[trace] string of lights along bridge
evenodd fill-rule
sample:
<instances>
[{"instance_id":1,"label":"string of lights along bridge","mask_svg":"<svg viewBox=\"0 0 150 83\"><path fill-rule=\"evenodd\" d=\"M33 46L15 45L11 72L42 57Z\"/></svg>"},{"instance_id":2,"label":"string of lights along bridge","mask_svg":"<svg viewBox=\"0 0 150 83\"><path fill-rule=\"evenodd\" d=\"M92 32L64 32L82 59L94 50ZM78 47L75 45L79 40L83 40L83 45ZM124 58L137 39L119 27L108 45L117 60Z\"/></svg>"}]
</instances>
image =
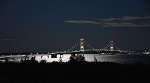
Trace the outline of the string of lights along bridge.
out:
<instances>
[{"instance_id":1,"label":"string of lights along bridge","mask_svg":"<svg viewBox=\"0 0 150 83\"><path fill-rule=\"evenodd\" d=\"M83 37L82 39L81 37L80 42L77 43L70 48L65 51L58 51L50 53L43 54L41 53L22 54L8 55L1 55L0 57L0 61L3 62L9 61L18 62L29 60L33 60L33 59L39 62L43 61L44 59L47 62L69 62L72 57L73 59L77 57L83 57L85 61L90 62L116 62L120 63L129 62L136 62L136 60L134 61L135 57L140 57L140 62L145 61L147 60L141 58L147 58L150 64L150 59L146 57L149 56L150 54L150 52L149 51L139 52L131 51L119 50L121 49L117 47L117 43L114 41L109 41L107 45L102 49L96 49L89 44ZM78 49L79 47L79 51ZM130 60L132 61L129 61Z\"/></svg>"},{"instance_id":2,"label":"string of lights along bridge","mask_svg":"<svg viewBox=\"0 0 150 83\"><path fill-rule=\"evenodd\" d=\"M91 44L87 43L87 41L83 38L81 38L80 41L80 45L79 45L78 44L78 43L74 45L66 51L71 51L78 50L78 47L78 46L80 46L80 50L78 51L83 51L81 52L86 51L91 51L89 50L94 51L94 50L97 51L99 50L100 51L104 50L107 51L113 51L118 50L118 51L121 49L116 46L116 42L114 41L109 41L107 45L105 45L107 46L102 49L98 49L94 48Z\"/></svg>"}]
</instances>

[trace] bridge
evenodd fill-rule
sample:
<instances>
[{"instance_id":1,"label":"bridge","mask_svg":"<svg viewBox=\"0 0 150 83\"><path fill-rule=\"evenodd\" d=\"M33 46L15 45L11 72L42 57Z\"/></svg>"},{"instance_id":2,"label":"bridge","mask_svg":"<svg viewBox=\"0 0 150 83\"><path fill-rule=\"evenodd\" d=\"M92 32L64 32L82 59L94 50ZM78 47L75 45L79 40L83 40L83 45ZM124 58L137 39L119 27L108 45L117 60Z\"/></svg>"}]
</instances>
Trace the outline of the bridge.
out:
<instances>
[{"instance_id":1,"label":"bridge","mask_svg":"<svg viewBox=\"0 0 150 83\"><path fill-rule=\"evenodd\" d=\"M114 41L109 41L106 46L107 47L105 47L102 49L96 49L91 45L83 38L81 38L80 41L80 43L76 42L78 43L76 43L70 48L64 51L57 51L50 53L45 54L49 57L49 55L53 56L58 55L60 55L61 58L62 55L69 54L78 54L82 55L87 54L95 54L106 53L117 52L115 51L120 52L122 51L116 46L116 42ZM16 55L11 55L5 56L7 55L1 56L0 57L1 61L3 59L19 59L17 60L21 59L25 60L33 57L41 56L41 58L46 55L42 54L38 54L40 53L34 54L32 54L32 53L28 55L24 54L18 55L20 54Z\"/></svg>"},{"instance_id":2,"label":"bridge","mask_svg":"<svg viewBox=\"0 0 150 83\"><path fill-rule=\"evenodd\" d=\"M119 49L116 45L116 42L114 41L109 41L106 46L107 47L105 47L101 49L97 49L95 48L90 44L83 38L81 38L80 41L80 43L76 42L78 43L76 43L70 48L64 51L57 51L50 53L47 54L64 54L79 53L83 53L89 51L101 52L102 51L121 51L120 48ZM6 55L2 56L0 56L0 58L7 57L16 57L12 54L7 56ZM23 56L27 55L31 55L34 53L29 53L31 54L20 54ZM15 54L17 58L18 57L21 55L17 54L19 55ZM38 52L37 55L39 54Z\"/></svg>"}]
</instances>

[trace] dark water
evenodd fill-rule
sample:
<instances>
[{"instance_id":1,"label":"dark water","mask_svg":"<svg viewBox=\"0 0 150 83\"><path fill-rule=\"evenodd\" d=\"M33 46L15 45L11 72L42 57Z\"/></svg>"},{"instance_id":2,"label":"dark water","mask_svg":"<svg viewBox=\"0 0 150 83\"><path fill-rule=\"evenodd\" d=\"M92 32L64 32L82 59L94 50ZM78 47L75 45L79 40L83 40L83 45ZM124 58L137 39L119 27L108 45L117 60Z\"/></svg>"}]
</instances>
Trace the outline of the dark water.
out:
<instances>
[{"instance_id":1,"label":"dark water","mask_svg":"<svg viewBox=\"0 0 150 83\"><path fill-rule=\"evenodd\" d=\"M143 55L145 56L139 55L110 55L106 56L102 55L103 56L99 56L99 61L102 62L112 62L124 64L150 64L150 56L147 56Z\"/></svg>"},{"instance_id":2,"label":"dark water","mask_svg":"<svg viewBox=\"0 0 150 83\"><path fill-rule=\"evenodd\" d=\"M92 54L85 54L85 57L86 61L90 62L94 62L96 57L97 61L98 62L111 62L123 64L150 64L150 55L106 55ZM64 58L64 60L67 59L65 60L69 60L69 58ZM0 59L1 62L4 60ZM15 60L18 58L14 59ZM48 58L47 60L49 60Z\"/></svg>"}]
</instances>

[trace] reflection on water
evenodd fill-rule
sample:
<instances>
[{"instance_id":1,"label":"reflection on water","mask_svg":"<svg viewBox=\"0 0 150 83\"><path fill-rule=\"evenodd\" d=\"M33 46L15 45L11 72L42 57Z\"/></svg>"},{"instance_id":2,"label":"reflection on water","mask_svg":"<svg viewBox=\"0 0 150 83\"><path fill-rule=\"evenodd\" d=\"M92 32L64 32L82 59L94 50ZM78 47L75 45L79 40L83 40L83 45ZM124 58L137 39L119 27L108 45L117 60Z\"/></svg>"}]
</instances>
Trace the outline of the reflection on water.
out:
<instances>
[{"instance_id":1,"label":"reflection on water","mask_svg":"<svg viewBox=\"0 0 150 83\"><path fill-rule=\"evenodd\" d=\"M102 56L97 56L97 58L96 59L101 62L112 62L124 64L150 64L150 56L146 56L134 55L130 56L132 55L100 55Z\"/></svg>"},{"instance_id":2,"label":"reflection on water","mask_svg":"<svg viewBox=\"0 0 150 83\"><path fill-rule=\"evenodd\" d=\"M150 55L120 55L122 54L118 55L108 55L92 54L84 54L85 60L88 62L111 62L123 64L150 64ZM36 55L28 56L29 60L33 57L35 57L35 60L39 62L43 60L46 60L46 62L60 62L60 61L64 62L68 62L70 59L71 54L69 54L59 55L59 54L55 57L50 56L52 55L44 54L40 54ZM8 61L20 62L20 61L24 59L24 57L20 55L21 56L17 57L14 55L14 57L10 56L9 55L9 59L8 57L2 58L1 56L0 62L5 62L6 59L8 59Z\"/></svg>"}]
</instances>

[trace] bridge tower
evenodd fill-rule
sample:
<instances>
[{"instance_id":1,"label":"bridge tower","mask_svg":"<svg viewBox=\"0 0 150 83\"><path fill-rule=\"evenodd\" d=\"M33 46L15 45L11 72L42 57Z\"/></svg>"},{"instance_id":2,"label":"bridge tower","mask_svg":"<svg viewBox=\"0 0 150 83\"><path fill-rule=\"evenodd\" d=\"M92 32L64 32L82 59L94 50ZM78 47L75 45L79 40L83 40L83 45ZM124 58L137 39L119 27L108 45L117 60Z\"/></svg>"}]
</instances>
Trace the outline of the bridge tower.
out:
<instances>
[{"instance_id":1,"label":"bridge tower","mask_svg":"<svg viewBox=\"0 0 150 83\"><path fill-rule=\"evenodd\" d=\"M80 51L84 51L85 50L84 46L85 48L85 40L86 39L82 38L80 40Z\"/></svg>"},{"instance_id":2,"label":"bridge tower","mask_svg":"<svg viewBox=\"0 0 150 83\"><path fill-rule=\"evenodd\" d=\"M116 49L116 45L115 41L110 41L108 44L107 48L111 51L117 50Z\"/></svg>"}]
</instances>

